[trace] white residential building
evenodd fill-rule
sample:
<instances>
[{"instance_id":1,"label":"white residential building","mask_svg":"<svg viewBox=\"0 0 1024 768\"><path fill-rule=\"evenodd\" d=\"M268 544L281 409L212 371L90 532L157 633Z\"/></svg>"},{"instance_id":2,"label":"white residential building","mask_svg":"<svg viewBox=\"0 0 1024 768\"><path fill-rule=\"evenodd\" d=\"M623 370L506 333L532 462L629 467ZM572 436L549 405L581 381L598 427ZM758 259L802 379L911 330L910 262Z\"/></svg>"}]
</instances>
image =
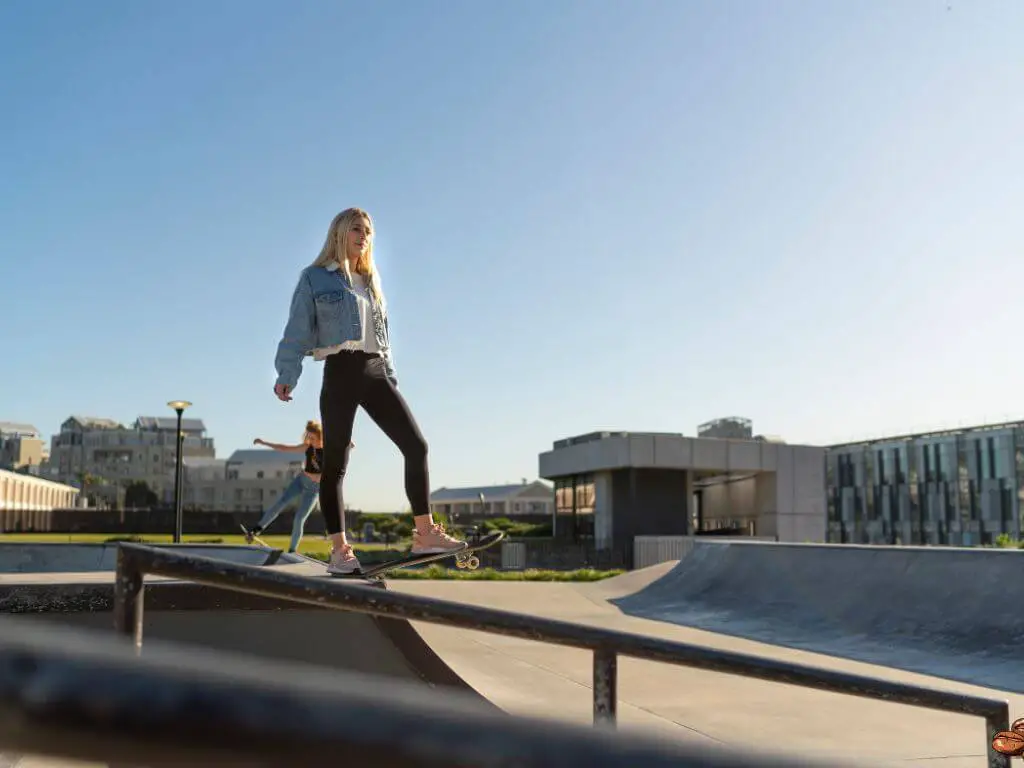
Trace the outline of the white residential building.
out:
<instances>
[{"instance_id":1,"label":"white residential building","mask_svg":"<svg viewBox=\"0 0 1024 768\"><path fill-rule=\"evenodd\" d=\"M0 531L10 531L27 530L44 531L49 530L52 509L75 507L79 491L75 488L54 482L32 475L0 470Z\"/></svg>"},{"instance_id":2,"label":"white residential building","mask_svg":"<svg viewBox=\"0 0 1024 768\"><path fill-rule=\"evenodd\" d=\"M529 482L525 480L519 484L456 488L441 488L431 493L430 506L432 513L439 513L449 517L470 516L505 517L513 518L518 515L554 515L554 489L540 481Z\"/></svg>"},{"instance_id":3,"label":"white residential building","mask_svg":"<svg viewBox=\"0 0 1024 768\"><path fill-rule=\"evenodd\" d=\"M302 470L304 454L261 449L236 450L227 460L202 457L184 458L183 505L213 510L260 511L267 509L276 501L287 486Z\"/></svg>"}]
</instances>

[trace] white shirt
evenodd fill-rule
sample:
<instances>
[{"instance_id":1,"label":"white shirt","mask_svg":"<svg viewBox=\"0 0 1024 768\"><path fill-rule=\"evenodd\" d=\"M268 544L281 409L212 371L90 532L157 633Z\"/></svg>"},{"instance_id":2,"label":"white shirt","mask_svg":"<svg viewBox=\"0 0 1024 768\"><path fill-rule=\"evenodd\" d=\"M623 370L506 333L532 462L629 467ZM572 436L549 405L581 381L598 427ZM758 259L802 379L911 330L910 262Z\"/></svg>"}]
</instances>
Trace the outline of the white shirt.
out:
<instances>
[{"instance_id":1,"label":"white shirt","mask_svg":"<svg viewBox=\"0 0 1024 768\"><path fill-rule=\"evenodd\" d=\"M352 292L356 299L362 332L362 338L326 348L316 348L313 354L314 360L321 361L327 357L340 351L362 351L373 354L381 351L376 339L371 308L372 299L366 277L360 274L348 273L352 286ZM340 268L336 265L332 265L329 270L334 271Z\"/></svg>"}]
</instances>

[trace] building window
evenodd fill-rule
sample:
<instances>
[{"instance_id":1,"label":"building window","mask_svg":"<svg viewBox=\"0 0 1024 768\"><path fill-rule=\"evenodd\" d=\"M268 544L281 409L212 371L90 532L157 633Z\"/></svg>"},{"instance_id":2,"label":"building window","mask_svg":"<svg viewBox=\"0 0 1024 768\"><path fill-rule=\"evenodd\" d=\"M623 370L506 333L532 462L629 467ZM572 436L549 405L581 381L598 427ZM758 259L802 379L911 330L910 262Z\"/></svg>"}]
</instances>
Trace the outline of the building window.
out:
<instances>
[{"instance_id":1,"label":"building window","mask_svg":"<svg viewBox=\"0 0 1024 768\"><path fill-rule=\"evenodd\" d=\"M556 536L570 536L574 538L593 536L593 516L596 500L595 486L592 474L557 479L555 485L555 507L556 519L555 530Z\"/></svg>"},{"instance_id":2,"label":"building window","mask_svg":"<svg viewBox=\"0 0 1024 768\"><path fill-rule=\"evenodd\" d=\"M557 479L555 490L556 498L555 502L557 514L593 514L596 498L593 476L589 474Z\"/></svg>"}]
</instances>

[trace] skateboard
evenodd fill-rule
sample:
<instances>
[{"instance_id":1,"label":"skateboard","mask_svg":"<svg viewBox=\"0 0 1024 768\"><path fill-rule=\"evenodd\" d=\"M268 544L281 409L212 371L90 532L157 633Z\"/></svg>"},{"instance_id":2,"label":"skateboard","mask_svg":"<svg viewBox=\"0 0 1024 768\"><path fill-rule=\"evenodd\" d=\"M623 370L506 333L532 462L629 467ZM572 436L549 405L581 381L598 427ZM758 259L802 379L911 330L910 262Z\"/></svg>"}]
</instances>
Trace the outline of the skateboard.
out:
<instances>
[{"instance_id":1,"label":"skateboard","mask_svg":"<svg viewBox=\"0 0 1024 768\"><path fill-rule=\"evenodd\" d=\"M280 553L285 552L281 548L272 546L257 535L253 533L243 525L240 526L243 532L247 537L251 537L252 541L269 550ZM323 561L302 554L298 552L289 552L314 564L323 565Z\"/></svg>"},{"instance_id":2,"label":"skateboard","mask_svg":"<svg viewBox=\"0 0 1024 768\"><path fill-rule=\"evenodd\" d=\"M469 543L466 548L455 552L434 553L416 556L411 555L375 565L365 570L357 571L350 574L328 574L331 578L350 579L360 579L368 581L382 581L386 572L397 569L431 562L453 556L459 569L476 570L481 563L474 553L494 545L504 538L504 532L498 531L482 537L474 543ZM276 549L241 524L242 531L259 545L272 550ZM312 563L326 567L326 562L297 553L294 553Z\"/></svg>"},{"instance_id":3,"label":"skateboard","mask_svg":"<svg viewBox=\"0 0 1024 768\"><path fill-rule=\"evenodd\" d=\"M390 571L406 567L423 564L450 557L454 557L458 568L463 569L474 570L479 567L479 560L474 553L494 545L504 538L504 532L499 531L480 538L476 543L468 543L467 547L459 551L436 553L415 556L411 555L371 566L367 569L347 574L329 574L332 578L372 580L383 580L384 574Z\"/></svg>"}]
</instances>

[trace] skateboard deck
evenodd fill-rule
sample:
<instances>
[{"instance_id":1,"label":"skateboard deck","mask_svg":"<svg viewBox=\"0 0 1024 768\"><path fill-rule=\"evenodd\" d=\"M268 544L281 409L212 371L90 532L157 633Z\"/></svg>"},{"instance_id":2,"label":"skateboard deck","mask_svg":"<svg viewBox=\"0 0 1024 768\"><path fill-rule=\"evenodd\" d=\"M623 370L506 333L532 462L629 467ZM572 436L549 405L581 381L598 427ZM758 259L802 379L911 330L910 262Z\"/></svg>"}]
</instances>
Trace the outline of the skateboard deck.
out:
<instances>
[{"instance_id":1,"label":"skateboard deck","mask_svg":"<svg viewBox=\"0 0 1024 768\"><path fill-rule=\"evenodd\" d=\"M246 536L251 536L252 540L261 546L272 551L283 554L285 552L281 548L272 546L257 535L248 530L243 524L241 527ZM305 555L299 552L289 552L312 563L323 565L323 561Z\"/></svg>"},{"instance_id":2,"label":"skateboard deck","mask_svg":"<svg viewBox=\"0 0 1024 768\"><path fill-rule=\"evenodd\" d=\"M388 571L431 562L449 557L455 557L457 569L476 570L479 566L479 560L474 553L494 545L504 538L504 532L499 531L480 538L476 543L469 543L466 548L453 552L435 553L415 556L411 555L371 566L367 569L347 574L327 574L330 578L349 579L357 579L374 582L382 581ZM271 550L280 549L273 547L242 525L243 532L259 545ZM326 562L297 553L294 553L310 562L326 568Z\"/></svg>"},{"instance_id":3,"label":"skateboard deck","mask_svg":"<svg viewBox=\"0 0 1024 768\"><path fill-rule=\"evenodd\" d=\"M499 531L480 538L476 543L469 543L466 548L453 552L448 552L419 555L411 555L371 566L363 570L348 574L329 574L332 578L347 579L382 580L385 574L390 571L452 557L456 558L456 566L461 569L474 570L479 567L479 560L474 553L494 545L504 538L504 532Z\"/></svg>"}]
</instances>

